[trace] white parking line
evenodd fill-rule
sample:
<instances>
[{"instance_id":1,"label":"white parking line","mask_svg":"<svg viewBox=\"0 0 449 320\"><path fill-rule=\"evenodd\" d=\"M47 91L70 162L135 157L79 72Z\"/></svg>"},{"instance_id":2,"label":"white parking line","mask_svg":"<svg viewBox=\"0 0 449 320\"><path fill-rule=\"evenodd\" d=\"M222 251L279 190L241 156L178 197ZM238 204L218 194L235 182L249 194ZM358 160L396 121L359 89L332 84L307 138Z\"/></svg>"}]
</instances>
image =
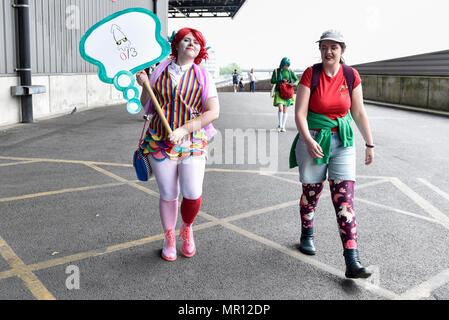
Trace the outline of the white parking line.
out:
<instances>
[{"instance_id":1,"label":"white parking line","mask_svg":"<svg viewBox=\"0 0 449 320\"><path fill-rule=\"evenodd\" d=\"M389 178L393 185L394 185L420 207L429 214L437 220L440 221L443 226L449 229L449 217L447 216L435 207L404 183L396 177Z\"/></svg>"},{"instance_id":2,"label":"white parking line","mask_svg":"<svg viewBox=\"0 0 449 320\"><path fill-rule=\"evenodd\" d=\"M449 269L446 269L422 283L408 290L399 297L399 299L412 300L426 298L430 297L431 293L435 290L449 282Z\"/></svg>"},{"instance_id":3,"label":"white parking line","mask_svg":"<svg viewBox=\"0 0 449 320\"><path fill-rule=\"evenodd\" d=\"M417 178L417 180L424 184L435 192L442 196L444 198L449 201L449 194L446 193L439 188L432 184L426 180L422 178Z\"/></svg>"},{"instance_id":4,"label":"white parking line","mask_svg":"<svg viewBox=\"0 0 449 320\"><path fill-rule=\"evenodd\" d=\"M441 222L435 219L420 215L406 211L389 206L383 205L382 204L367 200L357 197L356 202L361 202L387 210L406 215L419 219L438 224L442 224Z\"/></svg>"}]
</instances>

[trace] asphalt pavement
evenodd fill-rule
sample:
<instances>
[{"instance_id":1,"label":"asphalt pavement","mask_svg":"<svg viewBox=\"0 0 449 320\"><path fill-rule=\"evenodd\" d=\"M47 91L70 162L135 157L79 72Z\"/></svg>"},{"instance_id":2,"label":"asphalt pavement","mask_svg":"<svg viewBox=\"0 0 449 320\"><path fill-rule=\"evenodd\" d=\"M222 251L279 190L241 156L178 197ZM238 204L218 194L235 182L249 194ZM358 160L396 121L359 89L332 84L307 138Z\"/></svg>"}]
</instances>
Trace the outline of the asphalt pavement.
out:
<instances>
[{"instance_id":1,"label":"asphalt pavement","mask_svg":"<svg viewBox=\"0 0 449 320\"><path fill-rule=\"evenodd\" d=\"M0 129L0 299L110 300L115 299L185 300L234 299L265 300L322 300L449 299L449 118L430 114L366 105L376 146L374 164L364 166L364 142L355 126L357 157L357 177L355 202L361 260L374 274L366 280L349 280L344 277L345 265L334 212L327 184L318 205L315 221L317 255L310 257L299 252L300 221L298 206L301 191L297 170L287 168L290 147L296 132L292 106L289 110L286 133L276 133L277 112L268 93L253 93L219 93L221 116L214 124L219 132L209 145L210 153L204 181L203 204L193 228L198 252L191 258L182 257L178 238L178 260L169 263L159 257L164 237L158 210L158 189L154 179L147 182L138 181L132 166L132 158L143 124L142 116L128 114L124 105L84 110L54 118Z\"/></svg>"}]
</instances>

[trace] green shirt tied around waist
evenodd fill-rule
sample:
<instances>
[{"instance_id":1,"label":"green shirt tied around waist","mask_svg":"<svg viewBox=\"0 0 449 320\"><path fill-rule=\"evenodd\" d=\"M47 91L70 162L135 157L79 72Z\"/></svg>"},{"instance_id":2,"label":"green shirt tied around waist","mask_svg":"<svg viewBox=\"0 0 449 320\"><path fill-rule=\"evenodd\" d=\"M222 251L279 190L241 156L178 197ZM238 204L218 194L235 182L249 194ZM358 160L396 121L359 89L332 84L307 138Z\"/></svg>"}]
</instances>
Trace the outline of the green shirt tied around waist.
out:
<instances>
[{"instance_id":1,"label":"green shirt tied around waist","mask_svg":"<svg viewBox=\"0 0 449 320\"><path fill-rule=\"evenodd\" d=\"M312 112L309 109L307 119L309 129L321 129L316 139L317 143L321 146L324 155L323 158L314 159L316 164L328 164L330 155L332 134L331 129L337 127L338 127L338 131L343 147L353 146L353 131L351 125L352 118L349 111L345 117L332 120L324 115ZM293 142L291 147L289 160L290 168L293 168L297 166L296 155L295 151L297 142L300 136L298 132Z\"/></svg>"}]
</instances>

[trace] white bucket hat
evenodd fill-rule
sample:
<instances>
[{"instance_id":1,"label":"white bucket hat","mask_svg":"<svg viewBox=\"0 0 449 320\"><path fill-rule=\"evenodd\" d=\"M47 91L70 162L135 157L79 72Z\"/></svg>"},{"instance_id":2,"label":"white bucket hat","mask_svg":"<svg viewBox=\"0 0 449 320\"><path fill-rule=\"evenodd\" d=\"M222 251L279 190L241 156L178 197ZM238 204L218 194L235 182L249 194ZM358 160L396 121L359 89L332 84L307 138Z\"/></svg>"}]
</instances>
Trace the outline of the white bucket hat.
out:
<instances>
[{"instance_id":1,"label":"white bucket hat","mask_svg":"<svg viewBox=\"0 0 449 320\"><path fill-rule=\"evenodd\" d=\"M330 40L341 43L345 43L344 37L343 36L338 30L332 29L323 32L320 38L321 39L315 42L318 42L326 40Z\"/></svg>"}]
</instances>

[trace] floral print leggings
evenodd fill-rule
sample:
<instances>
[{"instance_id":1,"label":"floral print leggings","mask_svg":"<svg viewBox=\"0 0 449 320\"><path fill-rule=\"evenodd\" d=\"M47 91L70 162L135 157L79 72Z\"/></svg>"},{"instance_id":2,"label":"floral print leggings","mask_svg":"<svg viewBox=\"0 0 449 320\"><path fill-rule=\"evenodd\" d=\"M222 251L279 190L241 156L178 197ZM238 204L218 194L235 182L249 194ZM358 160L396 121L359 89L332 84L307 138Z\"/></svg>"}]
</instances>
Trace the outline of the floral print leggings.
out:
<instances>
[{"instance_id":1,"label":"floral print leggings","mask_svg":"<svg viewBox=\"0 0 449 320\"><path fill-rule=\"evenodd\" d=\"M344 180L329 180L332 201L335 211L337 217L337 221L343 246L346 249L357 249L357 232L355 212L353 207L354 185L354 181ZM301 223L303 228L309 228L313 226L314 216L315 210L322 191L323 190L324 182L320 183L310 184L302 184L303 191L300 202L300 207Z\"/></svg>"}]
</instances>

